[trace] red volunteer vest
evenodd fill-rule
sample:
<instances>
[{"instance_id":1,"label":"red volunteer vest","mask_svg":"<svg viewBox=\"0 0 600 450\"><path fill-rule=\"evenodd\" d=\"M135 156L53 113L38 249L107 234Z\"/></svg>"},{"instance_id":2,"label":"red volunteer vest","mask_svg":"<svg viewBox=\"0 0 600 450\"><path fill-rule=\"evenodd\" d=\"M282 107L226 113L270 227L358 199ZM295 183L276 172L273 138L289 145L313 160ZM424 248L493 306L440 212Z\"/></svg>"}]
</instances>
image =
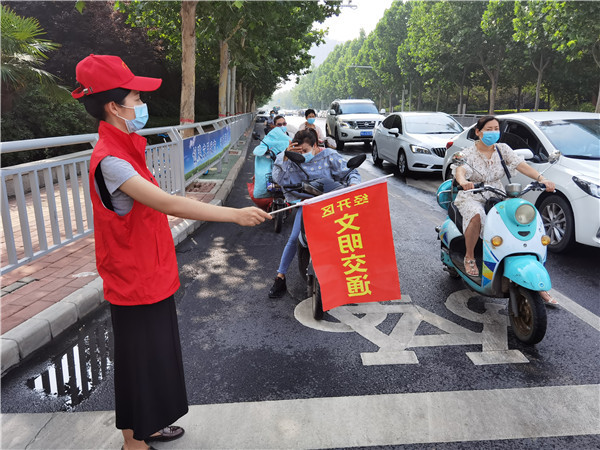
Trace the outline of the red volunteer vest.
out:
<instances>
[{"instance_id":1,"label":"red volunteer vest","mask_svg":"<svg viewBox=\"0 0 600 450\"><path fill-rule=\"evenodd\" d=\"M90 192L93 206L96 261L98 271L103 280L105 299L115 305L136 305L156 303L173 295L179 286L178 268L172 235L166 215L136 201L128 214L120 216L105 207L94 187L94 177L96 168L103 158L110 155L120 158L130 163L140 176L158 186L158 184L146 166L145 155L146 139L135 133L128 134L101 120L99 128L99 140L92 153L89 177Z\"/></svg>"}]
</instances>

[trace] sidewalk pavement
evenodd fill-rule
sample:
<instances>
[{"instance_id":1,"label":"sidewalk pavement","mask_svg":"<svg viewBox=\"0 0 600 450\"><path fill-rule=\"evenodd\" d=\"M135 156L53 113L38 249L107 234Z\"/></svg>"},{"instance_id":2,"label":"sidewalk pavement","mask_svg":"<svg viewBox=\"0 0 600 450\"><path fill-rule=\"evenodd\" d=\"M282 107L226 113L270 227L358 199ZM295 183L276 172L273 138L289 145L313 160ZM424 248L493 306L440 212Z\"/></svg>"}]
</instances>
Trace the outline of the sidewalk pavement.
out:
<instances>
[{"instance_id":1,"label":"sidewalk pavement","mask_svg":"<svg viewBox=\"0 0 600 450\"><path fill-rule=\"evenodd\" d=\"M2 375L24 359L50 342L68 328L84 318L104 303L102 281L97 272L95 262L94 238L92 234L75 241L2 276L0 304L1 336L0 342ZM207 176L201 178L186 189L186 196L203 202L220 205L224 203L243 164L251 138L252 127L247 130L229 151L229 161L222 164L222 172L218 173L214 167ZM168 216L175 246L196 230L203 222L183 219Z\"/></svg>"}]
</instances>

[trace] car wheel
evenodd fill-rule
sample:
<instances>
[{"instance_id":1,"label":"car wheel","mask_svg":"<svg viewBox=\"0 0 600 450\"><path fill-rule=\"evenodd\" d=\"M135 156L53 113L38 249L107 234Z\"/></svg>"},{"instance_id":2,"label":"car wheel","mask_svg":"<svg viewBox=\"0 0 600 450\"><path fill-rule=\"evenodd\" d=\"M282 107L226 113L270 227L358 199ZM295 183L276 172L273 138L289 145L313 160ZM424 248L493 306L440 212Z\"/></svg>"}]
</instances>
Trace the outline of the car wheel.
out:
<instances>
[{"instance_id":1,"label":"car wheel","mask_svg":"<svg viewBox=\"0 0 600 450\"><path fill-rule=\"evenodd\" d=\"M574 222L572 210L568 202L563 198L557 195L552 195L545 198L540 204L539 208L546 234L552 239L547 249L553 252L558 253L565 251L571 246L574 240Z\"/></svg>"},{"instance_id":2,"label":"car wheel","mask_svg":"<svg viewBox=\"0 0 600 450\"><path fill-rule=\"evenodd\" d=\"M374 140L372 147L372 156L373 164L378 167L382 167L383 161L379 156L378 154L378 150L376 142Z\"/></svg>"},{"instance_id":3,"label":"car wheel","mask_svg":"<svg viewBox=\"0 0 600 450\"><path fill-rule=\"evenodd\" d=\"M343 141L339 140L338 133L337 129L335 138L336 142L336 147L337 151L341 151L344 149L344 145L345 143Z\"/></svg>"},{"instance_id":4,"label":"car wheel","mask_svg":"<svg viewBox=\"0 0 600 450\"><path fill-rule=\"evenodd\" d=\"M446 170L443 181L446 181L452 178L452 170L450 165L449 165Z\"/></svg>"},{"instance_id":5,"label":"car wheel","mask_svg":"<svg viewBox=\"0 0 600 450\"><path fill-rule=\"evenodd\" d=\"M406 155L403 149L400 149L398 155L397 168L398 174L405 177L409 174L410 170L409 171Z\"/></svg>"}]
</instances>

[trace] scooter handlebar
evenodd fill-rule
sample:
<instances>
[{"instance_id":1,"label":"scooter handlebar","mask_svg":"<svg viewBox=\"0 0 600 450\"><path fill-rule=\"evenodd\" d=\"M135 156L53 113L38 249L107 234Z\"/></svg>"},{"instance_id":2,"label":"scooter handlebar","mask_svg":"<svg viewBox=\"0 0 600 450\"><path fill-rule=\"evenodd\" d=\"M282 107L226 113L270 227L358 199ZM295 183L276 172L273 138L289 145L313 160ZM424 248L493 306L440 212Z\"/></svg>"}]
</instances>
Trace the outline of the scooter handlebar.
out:
<instances>
[{"instance_id":1,"label":"scooter handlebar","mask_svg":"<svg viewBox=\"0 0 600 450\"><path fill-rule=\"evenodd\" d=\"M475 183L474 185L474 189L479 189L484 188L485 184L482 182L480 183ZM462 186L455 182L456 190L459 191L464 190Z\"/></svg>"}]
</instances>

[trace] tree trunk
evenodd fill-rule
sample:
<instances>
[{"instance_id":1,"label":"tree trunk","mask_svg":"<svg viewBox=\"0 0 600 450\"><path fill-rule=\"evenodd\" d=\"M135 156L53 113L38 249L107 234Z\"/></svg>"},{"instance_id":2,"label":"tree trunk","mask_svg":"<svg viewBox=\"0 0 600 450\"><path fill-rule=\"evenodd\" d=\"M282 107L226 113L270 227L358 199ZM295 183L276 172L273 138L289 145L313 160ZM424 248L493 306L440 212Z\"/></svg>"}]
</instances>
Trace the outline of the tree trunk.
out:
<instances>
[{"instance_id":1,"label":"tree trunk","mask_svg":"<svg viewBox=\"0 0 600 450\"><path fill-rule=\"evenodd\" d=\"M235 115L236 111L235 105L236 103L236 85L237 87L236 76L237 66L233 66L231 69L231 76L230 99L230 105L229 112L230 110L230 115Z\"/></svg>"},{"instance_id":2,"label":"tree trunk","mask_svg":"<svg viewBox=\"0 0 600 450\"><path fill-rule=\"evenodd\" d=\"M225 40L220 42L220 64L218 100L219 104L218 113L219 117L226 117L227 113L227 95L229 55L228 46L228 42Z\"/></svg>"},{"instance_id":3,"label":"tree trunk","mask_svg":"<svg viewBox=\"0 0 600 450\"><path fill-rule=\"evenodd\" d=\"M436 112L439 111L439 106L441 90L441 83L439 83L438 86L437 98L436 103Z\"/></svg>"},{"instance_id":4,"label":"tree trunk","mask_svg":"<svg viewBox=\"0 0 600 450\"><path fill-rule=\"evenodd\" d=\"M517 112L520 112L521 106L522 88L523 87L519 84L517 89Z\"/></svg>"},{"instance_id":5,"label":"tree trunk","mask_svg":"<svg viewBox=\"0 0 600 450\"><path fill-rule=\"evenodd\" d=\"M249 88L248 97L248 106L250 111L254 111L255 110L254 99L254 88Z\"/></svg>"},{"instance_id":6,"label":"tree trunk","mask_svg":"<svg viewBox=\"0 0 600 450\"><path fill-rule=\"evenodd\" d=\"M238 83L237 91L236 104L236 108L235 113L238 114L245 112L243 106L243 86L241 82Z\"/></svg>"},{"instance_id":7,"label":"tree trunk","mask_svg":"<svg viewBox=\"0 0 600 450\"><path fill-rule=\"evenodd\" d=\"M198 1L182 1L180 13L182 21L182 79L180 113L180 124L194 123L195 115L194 107L195 93L195 64L196 42L195 24L196 20L196 8ZM184 130L183 136L186 137L193 135L193 129Z\"/></svg>"},{"instance_id":8,"label":"tree trunk","mask_svg":"<svg viewBox=\"0 0 600 450\"><path fill-rule=\"evenodd\" d=\"M543 77L543 73L545 69L549 63L549 58L544 62L543 52L540 55L540 61L539 66L536 66L535 61L532 61L532 64L537 72L538 76L537 78L536 93L536 97L535 102L534 111L538 111L540 98L541 85Z\"/></svg>"},{"instance_id":9,"label":"tree trunk","mask_svg":"<svg viewBox=\"0 0 600 450\"><path fill-rule=\"evenodd\" d=\"M466 75L466 64L465 67L463 69L463 74L461 78L460 92L459 97L459 103L461 109L462 107L463 99L464 83Z\"/></svg>"},{"instance_id":10,"label":"tree trunk","mask_svg":"<svg viewBox=\"0 0 600 450\"><path fill-rule=\"evenodd\" d=\"M600 113L600 83L599 85L598 96L597 98L595 111L596 113Z\"/></svg>"}]
</instances>

